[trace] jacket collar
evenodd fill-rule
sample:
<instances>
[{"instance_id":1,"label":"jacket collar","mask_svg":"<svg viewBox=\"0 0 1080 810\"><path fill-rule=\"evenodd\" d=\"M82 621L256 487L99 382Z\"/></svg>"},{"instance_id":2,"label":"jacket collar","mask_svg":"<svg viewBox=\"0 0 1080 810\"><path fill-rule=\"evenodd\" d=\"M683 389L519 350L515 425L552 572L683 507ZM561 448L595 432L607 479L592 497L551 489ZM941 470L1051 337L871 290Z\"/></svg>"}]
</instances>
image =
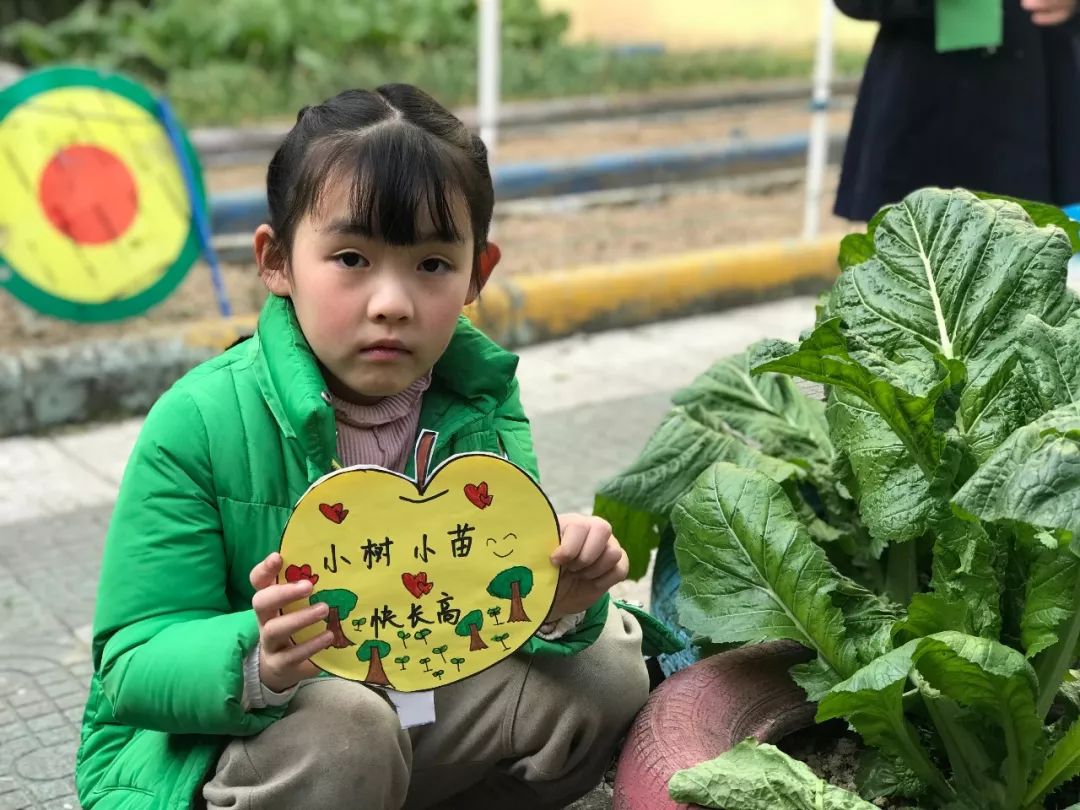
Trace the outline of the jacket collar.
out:
<instances>
[{"instance_id":1,"label":"jacket collar","mask_svg":"<svg viewBox=\"0 0 1080 810\"><path fill-rule=\"evenodd\" d=\"M254 365L261 392L284 435L297 441L308 462L309 473L313 479L329 471L336 452L336 424L325 382L316 359L303 335L290 299L270 295L261 312L253 349L257 354ZM420 425L440 431L443 443L468 422L494 410L507 396L514 379L518 361L517 356L501 348L473 326L464 316L460 316L449 346L433 369L432 385L424 397Z\"/></svg>"},{"instance_id":2,"label":"jacket collar","mask_svg":"<svg viewBox=\"0 0 1080 810\"><path fill-rule=\"evenodd\" d=\"M290 299L271 295L263 306L257 327L254 365L261 392L284 436L297 441L308 463L309 477L315 478L328 471L336 451L336 425L330 397L316 359L303 335Z\"/></svg>"}]
</instances>

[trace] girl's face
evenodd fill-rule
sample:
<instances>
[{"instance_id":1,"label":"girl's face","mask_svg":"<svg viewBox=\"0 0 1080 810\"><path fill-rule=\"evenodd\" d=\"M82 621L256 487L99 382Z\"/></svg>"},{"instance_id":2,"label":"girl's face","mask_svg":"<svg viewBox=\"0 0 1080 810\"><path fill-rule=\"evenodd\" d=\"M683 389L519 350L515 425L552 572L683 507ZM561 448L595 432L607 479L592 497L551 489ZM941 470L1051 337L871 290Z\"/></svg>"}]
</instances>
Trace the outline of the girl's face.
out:
<instances>
[{"instance_id":1,"label":"girl's face","mask_svg":"<svg viewBox=\"0 0 1080 810\"><path fill-rule=\"evenodd\" d=\"M422 237L425 232L435 232L430 223L418 229L422 239L415 245L392 246L376 236L363 236L348 219L348 185L342 182L327 188L318 210L305 217L297 227L286 273L267 264L273 244L272 231L265 224L255 234L255 247L263 279L273 294L291 297L301 329L320 364L333 393L361 404L399 393L430 370L448 346L463 306L475 299L479 291L472 283L473 246L466 204L459 200L453 207L454 218L466 241L450 243Z\"/></svg>"}]
</instances>

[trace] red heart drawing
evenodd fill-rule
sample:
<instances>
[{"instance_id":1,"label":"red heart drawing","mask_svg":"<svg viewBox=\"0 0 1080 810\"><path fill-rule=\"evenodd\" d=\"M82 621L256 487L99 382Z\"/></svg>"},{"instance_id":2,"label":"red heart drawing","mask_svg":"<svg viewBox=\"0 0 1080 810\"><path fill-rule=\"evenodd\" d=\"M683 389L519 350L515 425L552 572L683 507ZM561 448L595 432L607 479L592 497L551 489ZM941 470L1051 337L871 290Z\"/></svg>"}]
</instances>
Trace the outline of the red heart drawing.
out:
<instances>
[{"instance_id":1,"label":"red heart drawing","mask_svg":"<svg viewBox=\"0 0 1080 810\"><path fill-rule=\"evenodd\" d=\"M407 590L412 594L414 598L419 598L432 590L434 584L427 580L427 572L421 572L413 574L407 572L401 575L403 583Z\"/></svg>"},{"instance_id":2,"label":"red heart drawing","mask_svg":"<svg viewBox=\"0 0 1080 810\"><path fill-rule=\"evenodd\" d=\"M468 500L479 509L484 509L491 505L493 501L493 495L488 494L488 486L486 482L482 482L478 485L468 484L464 487L464 492Z\"/></svg>"},{"instance_id":3,"label":"red heart drawing","mask_svg":"<svg viewBox=\"0 0 1080 810\"><path fill-rule=\"evenodd\" d=\"M343 508L343 503L338 503L331 505L323 503L318 506L324 517L336 524L341 524L345 518L349 514L349 510Z\"/></svg>"},{"instance_id":4,"label":"red heart drawing","mask_svg":"<svg viewBox=\"0 0 1080 810\"><path fill-rule=\"evenodd\" d=\"M309 580L313 585L318 582L319 576L312 573L310 564L305 564L301 566L290 565L286 568L285 575L288 583L294 583L303 580Z\"/></svg>"}]
</instances>

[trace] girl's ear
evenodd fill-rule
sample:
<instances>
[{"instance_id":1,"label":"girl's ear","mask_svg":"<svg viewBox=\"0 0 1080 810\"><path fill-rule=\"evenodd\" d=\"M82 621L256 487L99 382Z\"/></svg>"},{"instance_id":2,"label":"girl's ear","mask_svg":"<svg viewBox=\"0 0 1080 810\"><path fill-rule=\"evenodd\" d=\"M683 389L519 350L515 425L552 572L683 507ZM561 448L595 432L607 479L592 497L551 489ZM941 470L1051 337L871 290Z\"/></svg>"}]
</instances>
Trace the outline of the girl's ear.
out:
<instances>
[{"instance_id":1,"label":"girl's ear","mask_svg":"<svg viewBox=\"0 0 1080 810\"><path fill-rule=\"evenodd\" d=\"M493 242L489 242L478 258L478 267L477 276L470 289L466 305L476 300L482 290L486 285L491 275L501 258L501 249Z\"/></svg>"},{"instance_id":2,"label":"girl's ear","mask_svg":"<svg viewBox=\"0 0 1080 810\"><path fill-rule=\"evenodd\" d=\"M288 297L292 294L290 279L285 267L286 259L282 254L272 229L268 224L261 224L255 232L253 242L254 251L260 277L270 292L280 297Z\"/></svg>"}]
</instances>

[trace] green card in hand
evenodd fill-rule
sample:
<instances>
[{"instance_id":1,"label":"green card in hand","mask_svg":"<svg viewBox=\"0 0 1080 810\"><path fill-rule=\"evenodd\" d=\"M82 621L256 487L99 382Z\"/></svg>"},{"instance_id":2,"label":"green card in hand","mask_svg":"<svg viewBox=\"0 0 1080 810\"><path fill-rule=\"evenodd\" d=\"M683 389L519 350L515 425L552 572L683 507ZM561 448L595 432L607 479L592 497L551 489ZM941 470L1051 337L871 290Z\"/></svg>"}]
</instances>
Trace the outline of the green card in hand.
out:
<instances>
[{"instance_id":1,"label":"green card in hand","mask_svg":"<svg viewBox=\"0 0 1080 810\"><path fill-rule=\"evenodd\" d=\"M1000 46L1003 38L1003 17L1002 0L935 0L936 51L940 52L980 48L991 48Z\"/></svg>"}]
</instances>

